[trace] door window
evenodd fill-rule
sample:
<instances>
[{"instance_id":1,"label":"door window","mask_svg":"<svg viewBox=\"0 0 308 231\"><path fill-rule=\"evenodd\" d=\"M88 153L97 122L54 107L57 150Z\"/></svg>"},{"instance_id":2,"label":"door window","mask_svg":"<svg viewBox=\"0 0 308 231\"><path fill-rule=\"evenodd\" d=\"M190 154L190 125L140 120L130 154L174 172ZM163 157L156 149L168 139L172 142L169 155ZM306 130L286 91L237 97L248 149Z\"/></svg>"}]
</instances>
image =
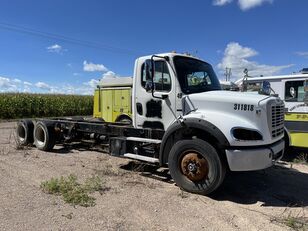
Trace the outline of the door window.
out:
<instances>
[{"instance_id":1,"label":"door window","mask_svg":"<svg viewBox=\"0 0 308 231\"><path fill-rule=\"evenodd\" d=\"M155 71L153 81L154 79L154 90L158 91L162 91L169 92L171 89L171 77L168 68L167 63L164 61L155 61ZM147 84L151 84L151 80L149 78L147 81L145 71L145 66L143 63L142 68L142 74L141 83L144 88Z\"/></svg>"},{"instance_id":2,"label":"door window","mask_svg":"<svg viewBox=\"0 0 308 231\"><path fill-rule=\"evenodd\" d=\"M303 102L304 100L305 95L304 88L304 81L289 81L285 83L285 101L288 102Z\"/></svg>"}]
</instances>

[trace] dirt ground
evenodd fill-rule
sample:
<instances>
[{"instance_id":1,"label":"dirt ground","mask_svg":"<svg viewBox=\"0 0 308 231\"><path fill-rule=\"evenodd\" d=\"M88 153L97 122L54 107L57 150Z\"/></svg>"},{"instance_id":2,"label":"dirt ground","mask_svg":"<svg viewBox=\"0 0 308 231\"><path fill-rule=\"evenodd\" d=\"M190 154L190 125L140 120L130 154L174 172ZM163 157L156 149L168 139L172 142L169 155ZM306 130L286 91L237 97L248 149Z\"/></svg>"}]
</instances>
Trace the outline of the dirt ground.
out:
<instances>
[{"instance_id":1,"label":"dirt ground","mask_svg":"<svg viewBox=\"0 0 308 231\"><path fill-rule=\"evenodd\" d=\"M246 230L292 230L291 226L296 227L296 221L307 224L308 207L308 165L282 162L275 166L263 171L236 173L229 174L219 191L210 197L191 194L181 191L170 178L167 169L161 169L124 159L115 158L94 150L89 151L78 144L72 148L59 146L53 153L40 152L34 148L29 148L22 150L15 150L14 131L15 122L9 123L0 123L0 230ZM96 205L92 207L73 206L64 202L61 197L44 193L40 188L40 183L53 177L67 176L74 173L80 181L92 176L98 176L103 179L108 190L101 193L97 192L93 194L96 199Z\"/></svg>"}]
</instances>

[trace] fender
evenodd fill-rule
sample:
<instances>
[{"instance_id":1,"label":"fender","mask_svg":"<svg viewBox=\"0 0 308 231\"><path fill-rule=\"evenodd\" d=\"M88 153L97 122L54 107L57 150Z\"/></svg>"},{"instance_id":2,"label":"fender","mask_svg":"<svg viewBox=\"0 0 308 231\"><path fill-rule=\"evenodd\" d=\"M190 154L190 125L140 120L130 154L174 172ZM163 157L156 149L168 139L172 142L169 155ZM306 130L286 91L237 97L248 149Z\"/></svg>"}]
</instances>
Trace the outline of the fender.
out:
<instances>
[{"instance_id":1,"label":"fender","mask_svg":"<svg viewBox=\"0 0 308 231\"><path fill-rule=\"evenodd\" d=\"M123 113L121 114L116 118L115 122L118 122L122 119L127 119L132 121L131 115L130 117L127 113Z\"/></svg>"},{"instance_id":2,"label":"fender","mask_svg":"<svg viewBox=\"0 0 308 231\"><path fill-rule=\"evenodd\" d=\"M159 159L160 165L166 164L168 161L168 157L170 149L170 145L168 148L168 142L170 137L177 132L177 131L191 128L201 130L209 134L217 140L218 140L220 144L222 147L226 147L230 146L229 142L225 136L216 126L209 122L201 119L195 118L185 118L181 121L177 120L172 124L170 125L164 134L163 138L162 139L160 151L159 155Z\"/></svg>"}]
</instances>

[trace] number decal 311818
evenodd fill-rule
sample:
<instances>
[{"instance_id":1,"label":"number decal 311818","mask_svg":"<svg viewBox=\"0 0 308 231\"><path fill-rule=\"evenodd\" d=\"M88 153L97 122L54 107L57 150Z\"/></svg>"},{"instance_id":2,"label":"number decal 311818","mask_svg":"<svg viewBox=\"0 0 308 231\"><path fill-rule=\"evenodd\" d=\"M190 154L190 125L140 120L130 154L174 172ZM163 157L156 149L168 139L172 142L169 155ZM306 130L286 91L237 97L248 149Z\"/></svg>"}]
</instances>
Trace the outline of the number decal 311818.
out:
<instances>
[{"instance_id":1,"label":"number decal 311818","mask_svg":"<svg viewBox=\"0 0 308 231\"><path fill-rule=\"evenodd\" d=\"M250 111L253 111L254 109L254 105L244 104L234 104L234 110Z\"/></svg>"}]
</instances>

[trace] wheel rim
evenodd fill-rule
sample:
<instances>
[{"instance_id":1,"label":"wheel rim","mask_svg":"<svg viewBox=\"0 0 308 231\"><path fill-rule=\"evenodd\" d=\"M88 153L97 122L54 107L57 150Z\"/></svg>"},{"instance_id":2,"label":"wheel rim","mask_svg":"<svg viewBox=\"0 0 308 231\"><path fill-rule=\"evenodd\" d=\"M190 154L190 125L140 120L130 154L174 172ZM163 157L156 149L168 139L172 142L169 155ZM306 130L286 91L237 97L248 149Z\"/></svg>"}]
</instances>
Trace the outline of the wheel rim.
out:
<instances>
[{"instance_id":1,"label":"wheel rim","mask_svg":"<svg viewBox=\"0 0 308 231\"><path fill-rule=\"evenodd\" d=\"M190 180L195 182L204 179L208 178L209 168L208 162L201 154L194 150L190 150L192 151L186 151L183 156L180 162L180 167L183 174Z\"/></svg>"},{"instance_id":2,"label":"wheel rim","mask_svg":"<svg viewBox=\"0 0 308 231\"><path fill-rule=\"evenodd\" d=\"M41 146L45 145L46 139L46 133L45 129L44 129L40 126L38 126L35 131L35 135L36 141L39 146Z\"/></svg>"}]
</instances>

